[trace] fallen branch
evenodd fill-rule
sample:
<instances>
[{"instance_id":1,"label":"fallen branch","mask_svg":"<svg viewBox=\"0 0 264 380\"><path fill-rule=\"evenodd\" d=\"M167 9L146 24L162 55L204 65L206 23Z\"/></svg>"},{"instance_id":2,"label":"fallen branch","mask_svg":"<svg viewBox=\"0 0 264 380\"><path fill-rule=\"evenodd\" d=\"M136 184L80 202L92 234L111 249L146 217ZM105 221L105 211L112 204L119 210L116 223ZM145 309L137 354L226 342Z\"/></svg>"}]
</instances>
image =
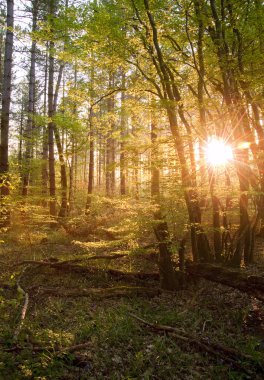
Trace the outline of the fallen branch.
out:
<instances>
[{"instance_id":1,"label":"fallen branch","mask_svg":"<svg viewBox=\"0 0 264 380\"><path fill-rule=\"evenodd\" d=\"M237 361L246 361L250 362L256 366L260 372L264 372L263 367L251 356L240 352L232 348L227 347L217 343L210 342L204 339L200 339L189 334L188 334L182 330L169 326L162 325L151 323L129 312L129 315L143 324L159 332L165 332L171 334L171 336L179 340L206 352L212 356L217 357L221 357L225 361L230 364L231 364L236 368L250 375L253 373L249 371L240 363Z\"/></svg>"},{"instance_id":2,"label":"fallen branch","mask_svg":"<svg viewBox=\"0 0 264 380\"><path fill-rule=\"evenodd\" d=\"M91 266L87 267L80 265L76 265L71 263L40 261L28 260L24 260L16 265L23 265L27 264L48 267L61 271L67 272L71 272L84 274L99 273L107 274L114 277L131 279L135 278L136 279L140 279L147 280L145 279L154 280L159 280L159 273L151 273L129 272L123 272L118 270L112 269L102 269Z\"/></svg>"},{"instance_id":3,"label":"fallen branch","mask_svg":"<svg viewBox=\"0 0 264 380\"><path fill-rule=\"evenodd\" d=\"M199 277L237 289L248 294L252 295L260 300L264 301L264 277L260 276L249 276L243 273L223 267L218 266L204 263L203 264L188 262L186 265L186 271L189 275Z\"/></svg>"},{"instance_id":4,"label":"fallen branch","mask_svg":"<svg viewBox=\"0 0 264 380\"><path fill-rule=\"evenodd\" d=\"M114 260L128 256L128 254L117 254L113 255L96 255L87 257L80 259L75 259L64 261L57 262L60 264L64 264L62 265L68 264L80 262L84 262L94 260L99 260L103 259L108 260Z\"/></svg>"},{"instance_id":5,"label":"fallen branch","mask_svg":"<svg viewBox=\"0 0 264 380\"><path fill-rule=\"evenodd\" d=\"M19 277L16 284L17 284L17 288L18 292L22 293L24 297L24 302L21 313L20 320L20 321L16 329L15 330L13 337L13 340L16 342L18 338L20 332L23 326L27 311L29 303L29 294L21 287L20 282L23 274L27 268L28 267L25 267Z\"/></svg>"},{"instance_id":6,"label":"fallen branch","mask_svg":"<svg viewBox=\"0 0 264 380\"><path fill-rule=\"evenodd\" d=\"M120 286L122 287L104 288L70 289L55 288L39 287L32 287L29 291L36 291L37 288L37 294L43 294L50 295L56 297L82 297L105 298L121 297L140 296L144 296L153 297L159 295L161 291L159 288L135 287L128 287Z\"/></svg>"},{"instance_id":7,"label":"fallen branch","mask_svg":"<svg viewBox=\"0 0 264 380\"><path fill-rule=\"evenodd\" d=\"M36 346L38 347L30 346L22 346L16 345L9 348L1 348L1 351L6 352L20 352L24 350L30 350L33 352L53 351L56 355L67 352L71 353L91 347L92 343L90 342L85 342L87 343L83 343L67 347L64 347L60 349L54 351L54 347L52 346L42 347Z\"/></svg>"}]
</instances>

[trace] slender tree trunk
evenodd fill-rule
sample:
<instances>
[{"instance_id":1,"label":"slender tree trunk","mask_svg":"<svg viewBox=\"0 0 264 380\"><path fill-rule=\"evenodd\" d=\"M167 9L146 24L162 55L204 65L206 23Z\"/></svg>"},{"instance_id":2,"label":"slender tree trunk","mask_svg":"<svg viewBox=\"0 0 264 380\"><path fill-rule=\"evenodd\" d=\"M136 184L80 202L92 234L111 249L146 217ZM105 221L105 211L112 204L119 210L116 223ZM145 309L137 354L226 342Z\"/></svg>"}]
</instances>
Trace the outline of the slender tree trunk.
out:
<instances>
[{"instance_id":1,"label":"slender tree trunk","mask_svg":"<svg viewBox=\"0 0 264 380\"><path fill-rule=\"evenodd\" d=\"M43 206L46 207L47 205L46 199L47 195L48 183L49 176L48 171L48 150L49 152L48 143L48 131L46 123L43 127L42 132L42 161L41 170L42 186ZM46 117L47 113L47 100L48 68L48 45L46 49L45 64L45 68L44 89L44 99L43 112L44 118Z\"/></svg>"},{"instance_id":2,"label":"slender tree trunk","mask_svg":"<svg viewBox=\"0 0 264 380\"><path fill-rule=\"evenodd\" d=\"M68 215L70 215L74 207L74 179L75 155L75 141L73 137L72 136L71 147L71 158L69 176L69 192L68 205L69 203L68 211Z\"/></svg>"},{"instance_id":3,"label":"slender tree trunk","mask_svg":"<svg viewBox=\"0 0 264 380\"><path fill-rule=\"evenodd\" d=\"M139 152L137 148L137 146L135 146L135 148L133 150L133 156L132 161L133 159L133 170L132 179L134 194L135 199L138 200L139 198ZM135 117L132 117L132 134L133 136L135 141L137 141L138 137L137 129L136 125L136 121Z\"/></svg>"},{"instance_id":4,"label":"slender tree trunk","mask_svg":"<svg viewBox=\"0 0 264 380\"><path fill-rule=\"evenodd\" d=\"M22 138L24 130L24 98L22 95L21 104L20 122L19 131L19 136L18 153L18 161L19 167L21 170L22 162L22 152L23 140Z\"/></svg>"},{"instance_id":5,"label":"slender tree trunk","mask_svg":"<svg viewBox=\"0 0 264 380\"><path fill-rule=\"evenodd\" d=\"M56 124L53 121L53 127L56 144L59 157L60 166L61 180L61 204L58 216L61 217L65 217L67 214L67 173L66 164L63 151L63 148L60 136L59 131ZM64 64L60 64L59 72L53 101L53 115L56 113L57 109L58 97L60 85L61 83L64 66Z\"/></svg>"},{"instance_id":6,"label":"slender tree trunk","mask_svg":"<svg viewBox=\"0 0 264 380\"><path fill-rule=\"evenodd\" d=\"M114 104L115 106L114 94L107 99L107 107L109 115L109 128L108 135L106 143L106 195L109 196L113 196L115 191L115 140L112 135L113 134L115 125L113 120ZM109 81L109 89L113 83L113 77L111 74Z\"/></svg>"},{"instance_id":7,"label":"slender tree trunk","mask_svg":"<svg viewBox=\"0 0 264 380\"><path fill-rule=\"evenodd\" d=\"M93 118L93 111L92 111L89 117L90 121L90 126L89 139L90 137L89 146L89 165L88 184L88 193L87 197L86 210L88 211L89 207L90 209L92 199L91 196L93 192L94 182L95 163L94 150L94 139Z\"/></svg>"},{"instance_id":8,"label":"slender tree trunk","mask_svg":"<svg viewBox=\"0 0 264 380\"><path fill-rule=\"evenodd\" d=\"M215 257L217 261L221 261L222 245L222 240L220 226L221 228L220 215L220 203L218 198L215 193L215 175L214 168L209 168L209 179L211 198L212 202L213 214L213 231L214 249Z\"/></svg>"},{"instance_id":9,"label":"slender tree trunk","mask_svg":"<svg viewBox=\"0 0 264 380\"><path fill-rule=\"evenodd\" d=\"M91 205L92 199L92 195L94 186L95 172L95 140L94 142L95 136L93 122L95 116L93 106L94 108L93 102L94 104L94 79L95 75L94 68L92 65L90 75L91 79L90 84L91 88L90 99L91 104L90 106L88 119L89 121L89 164L88 185L87 199L86 206L86 211L87 213Z\"/></svg>"},{"instance_id":10,"label":"slender tree trunk","mask_svg":"<svg viewBox=\"0 0 264 380\"><path fill-rule=\"evenodd\" d=\"M3 76L3 63L4 45L4 30L5 29L1 28L0 33L0 101L2 104L2 94ZM1 14L1 18L2 17L5 15ZM2 24L1 22L1 26L2 28Z\"/></svg>"},{"instance_id":11,"label":"slender tree trunk","mask_svg":"<svg viewBox=\"0 0 264 380\"><path fill-rule=\"evenodd\" d=\"M14 5L13 0L7 0L6 36L5 45L4 67L2 91L2 102L1 125L1 136L0 159L0 167L1 199L1 218L0 225L8 225L10 222L10 212L9 212L6 198L9 194L8 176L9 166L8 153L9 131L10 110L11 96L11 84L13 45L14 10Z\"/></svg>"},{"instance_id":12,"label":"slender tree trunk","mask_svg":"<svg viewBox=\"0 0 264 380\"><path fill-rule=\"evenodd\" d=\"M151 154L151 195L152 199L155 203L158 209L154 214L154 232L158 242L159 246L159 261L158 261L161 283L161 288L169 290L176 290L179 286L178 280L176 277L171 258L170 243L168 228L168 226L161 211L160 200L160 172L157 166L156 162L158 154L157 137L157 128L155 120L152 113L151 122L151 147L152 145Z\"/></svg>"},{"instance_id":13,"label":"slender tree trunk","mask_svg":"<svg viewBox=\"0 0 264 380\"><path fill-rule=\"evenodd\" d=\"M102 170L104 162L104 152L102 140L102 136L100 134L99 137L99 151L98 168L98 186L101 191L102 181L102 174L103 170Z\"/></svg>"},{"instance_id":14,"label":"slender tree trunk","mask_svg":"<svg viewBox=\"0 0 264 380\"><path fill-rule=\"evenodd\" d=\"M31 47L31 57L30 62L29 81L28 104L27 112L28 116L24 137L25 137L25 150L23 174L23 179L22 194L25 198L28 194L28 189L30 177L30 169L31 161L33 153L33 136L32 134L34 126L35 99L35 84L36 80L35 76L36 56L36 42L33 36ZM33 4L32 15L32 33L36 32L37 24L38 0L34 0L32 4Z\"/></svg>"},{"instance_id":15,"label":"slender tree trunk","mask_svg":"<svg viewBox=\"0 0 264 380\"><path fill-rule=\"evenodd\" d=\"M54 115L54 103L53 105L54 91L54 41L51 40L49 43L49 68L48 91L48 115L49 119L48 128L48 135L49 169L49 191L50 199L49 203L50 209L50 215L56 216L56 190L55 167L54 142L54 124L52 119ZM50 5L50 14L51 18L54 18L55 11L55 7L54 0L50 0L49 7Z\"/></svg>"},{"instance_id":16,"label":"slender tree trunk","mask_svg":"<svg viewBox=\"0 0 264 380\"><path fill-rule=\"evenodd\" d=\"M74 134L72 134L71 139L71 161L70 165L69 182L69 194L68 203L69 205L68 210L68 214L70 214L74 208L75 186L75 162L77 153L76 150L76 143ZM77 64L75 61L74 72L74 88L76 91L77 87L77 78L78 74L77 69ZM77 118L77 106L76 101L73 106L73 116Z\"/></svg>"},{"instance_id":17,"label":"slender tree trunk","mask_svg":"<svg viewBox=\"0 0 264 380\"><path fill-rule=\"evenodd\" d=\"M121 131L120 154L120 194L122 195L126 195L126 179L125 160L125 141L124 141L126 134L126 125L125 104L125 94L124 90L123 90L121 94L121 119L120 123ZM126 74L122 73L122 87L124 88L125 86L125 75Z\"/></svg>"}]
</instances>

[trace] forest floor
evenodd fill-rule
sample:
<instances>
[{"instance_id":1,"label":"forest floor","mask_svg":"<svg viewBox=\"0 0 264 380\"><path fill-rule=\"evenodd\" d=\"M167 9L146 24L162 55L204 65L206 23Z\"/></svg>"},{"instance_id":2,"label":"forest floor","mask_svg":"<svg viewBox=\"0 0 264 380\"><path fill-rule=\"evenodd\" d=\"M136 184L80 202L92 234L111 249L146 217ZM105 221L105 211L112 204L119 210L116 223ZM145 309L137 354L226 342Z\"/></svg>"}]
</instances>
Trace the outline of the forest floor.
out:
<instances>
[{"instance_id":1,"label":"forest floor","mask_svg":"<svg viewBox=\"0 0 264 380\"><path fill-rule=\"evenodd\" d=\"M143 379L263 379L264 327L264 308L262 303L254 298L228 287L202 280L192 283L186 289L175 292L159 292L159 282L155 278L143 279L132 276L128 279L108 270L114 269L126 272L158 273L153 248L145 252L121 240L89 241L85 239L75 240L61 228L55 231L40 231L29 225L22 228L4 233L2 237L0 255L0 379ZM197 340L201 342L220 344L236 350L245 356L230 361L220 352L212 355L196 344ZM90 259L93 255L120 256L112 259ZM176 330L171 332L154 327L161 325L173 326ZM264 273L264 266L259 265L251 268L254 273ZM76 265L88 270L79 273L75 269ZM137 317L155 325L151 327L136 318ZM31 260L48 263L32 264ZM194 339L181 339L187 335Z\"/></svg>"}]
</instances>

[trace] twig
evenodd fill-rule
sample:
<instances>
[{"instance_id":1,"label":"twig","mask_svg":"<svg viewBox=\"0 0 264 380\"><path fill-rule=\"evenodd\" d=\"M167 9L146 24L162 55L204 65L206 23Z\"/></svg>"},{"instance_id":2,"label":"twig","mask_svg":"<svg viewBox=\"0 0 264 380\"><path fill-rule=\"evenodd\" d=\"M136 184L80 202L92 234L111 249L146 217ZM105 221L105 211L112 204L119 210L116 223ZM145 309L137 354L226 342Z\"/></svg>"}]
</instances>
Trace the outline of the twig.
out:
<instances>
[{"instance_id":1,"label":"twig","mask_svg":"<svg viewBox=\"0 0 264 380\"><path fill-rule=\"evenodd\" d=\"M204 332L206 327L207 323L211 322L211 320L205 320L203 324L202 331L203 332Z\"/></svg>"}]
</instances>

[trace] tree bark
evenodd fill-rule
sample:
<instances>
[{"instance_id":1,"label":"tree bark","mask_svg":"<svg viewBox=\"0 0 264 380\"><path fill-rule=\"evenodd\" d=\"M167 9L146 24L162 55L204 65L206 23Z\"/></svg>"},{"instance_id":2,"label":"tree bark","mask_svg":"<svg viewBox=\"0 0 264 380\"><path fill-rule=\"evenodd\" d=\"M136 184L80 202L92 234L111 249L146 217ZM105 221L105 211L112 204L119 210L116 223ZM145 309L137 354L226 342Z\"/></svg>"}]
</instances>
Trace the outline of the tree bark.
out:
<instances>
[{"instance_id":1,"label":"tree bark","mask_svg":"<svg viewBox=\"0 0 264 380\"><path fill-rule=\"evenodd\" d=\"M14 4L13 0L7 0L6 35L5 46L4 67L2 91L2 102L1 125L1 135L0 158L0 173L1 195L1 211L0 216L1 218L0 225L8 225L10 222L10 213L6 201L10 191L8 182L9 160L8 156L9 130L10 111L11 95L12 58L13 52L13 38L14 16Z\"/></svg>"},{"instance_id":2,"label":"tree bark","mask_svg":"<svg viewBox=\"0 0 264 380\"><path fill-rule=\"evenodd\" d=\"M25 198L28 194L28 189L30 178L30 166L33 153L33 134L34 124L35 102L35 87L36 77L35 73L36 59L36 42L33 35L32 39L31 50L30 68L29 75L28 105L27 112L28 116L27 121L24 137L25 137L25 150L23 174L23 179L22 194ZM32 12L32 33L36 32L37 24L38 2L39 1L35 0L32 3L33 7Z\"/></svg>"},{"instance_id":3,"label":"tree bark","mask_svg":"<svg viewBox=\"0 0 264 380\"><path fill-rule=\"evenodd\" d=\"M55 45L53 40L49 40L49 68L48 91L48 115L49 119L48 128L48 150L49 156L48 154L49 162L49 194L50 198L49 202L50 210L50 216L56 216L56 190L55 167L54 142L54 124L52 119L54 115L54 103L53 105L54 97L54 53ZM51 21L55 16L55 5L54 0L50 0L49 4Z\"/></svg>"},{"instance_id":4,"label":"tree bark","mask_svg":"<svg viewBox=\"0 0 264 380\"><path fill-rule=\"evenodd\" d=\"M120 120L121 128L121 132L120 153L120 194L122 195L126 195L126 179L125 160L125 155L126 157L125 150L125 144L124 140L126 135L126 121L127 123L125 112L125 94L124 90L122 90L121 97L121 122ZM122 88L126 87L125 86L125 75L123 71L122 76Z\"/></svg>"},{"instance_id":5,"label":"tree bark","mask_svg":"<svg viewBox=\"0 0 264 380\"><path fill-rule=\"evenodd\" d=\"M169 290L173 290L180 287L179 278L176 276L171 257L170 242L167 222L161 212L160 197L160 172L156 162L158 154L157 137L157 130L156 121L154 116L154 112L152 112L151 119L151 188L151 196L153 201L158 209L154 214L154 231L156 238L158 242L159 250L159 258L158 263L160 276L161 288Z\"/></svg>"},{"instance_id":6,"label":"tree bark","mask_svg":"<svg viewBox=\"0 0 264 380\"><path fill-rule=\"evenodd\" d=\"M67 181L67 173L66 164L64 156L62 143L61 140L59 131L56 124L53 121L53 127L56 144L59 157L60 166L61 180L61 204L58 216L61 217L65 217L67 214L67 188L68 190ZM53 115L55 115L57 108L59 90L62 78L64 66L64 64L60 64L59 72L53 101Z\"/></svg>"},{"instance_id":7,"label":"tree bark","mask_svg":"<svg viewBox=\"0 0 264 380\"><path fill-rule=\"evenodd\" d=\"M94 116L95 118L93 106L94 108L94 79L95 71L94 73L94 68L92 65L91 72L91 81L90 86L91 84L90 105L89 114L88 118L89 124L89 163L88 184L88 188L86 206L86 212L88 212L92 202L92 195L94 186L95 168L95 153L94 155L95 145L94 140L95 136L93 122Z\"/></svg>"},{"instance_id":8,"label":"tree bark","mask_svg":"<svg viewBox=\"0 0 264 380\"><path fill-rule=\"evenodd\" d=\"M112 135L114 131L115 126L113 118L113 115L115 103L114 95L111 95L107 100L107 107L109 115L109 128L108 135L106 143L106 195L110 197L114 195L115 189L115 140ZM114 80L112 73L109 77L109 87L111 90L113 84Z\"/></svg>"},{"instance_id":9,"label":"tree bark","mask_svg":"<svg viewBox=\"0 0 264 380\"><path fill-rule=\"evenodd\" d=\"M47 198L48 181L49 177L48 170L48 149L49 151L48 144L48 131L46 123L43 125L42 132L42 161L41 170L42 186L43 206L46 207L47 205L46 196ZM44 85L44 98L43 111L44 119L47 115L47 100L48 68L48 45L46 48L45 64Z\"/></svg>"},{"instance_id":10,"label":"tree bark","mask_svg":"<svg viewBox=\"0 0 264 380\"><path fill-rule=\"evenodd\" d=\"M94 150L94 138L93 117L93 110L91 110L89 117L89 122L90 126L89 137L90 138L89 145L89 164L88 185L88 190L86 206L86 211L88 211L91 205L92 198L91 197L93 192L94 182L95 163Z\"/></svg>"}]
</instances>

